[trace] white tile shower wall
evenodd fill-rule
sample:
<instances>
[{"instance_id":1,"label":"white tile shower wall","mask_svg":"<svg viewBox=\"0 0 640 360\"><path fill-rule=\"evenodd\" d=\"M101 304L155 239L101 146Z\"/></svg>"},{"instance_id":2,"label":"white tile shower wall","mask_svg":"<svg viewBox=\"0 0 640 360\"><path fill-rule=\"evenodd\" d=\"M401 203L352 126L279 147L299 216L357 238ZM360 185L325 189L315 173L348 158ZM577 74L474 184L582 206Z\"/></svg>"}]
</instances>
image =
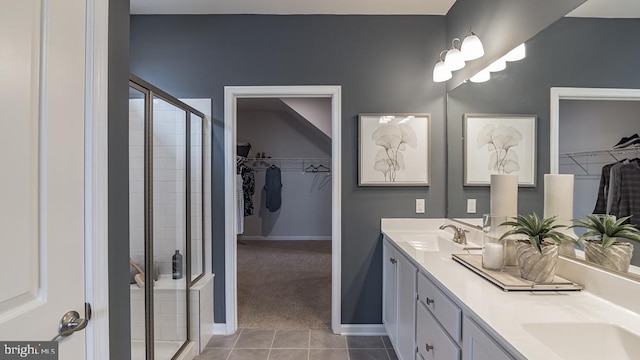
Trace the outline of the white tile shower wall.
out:
<instances>
[{"instance_id":1,"label":"white tile shower wall","mask_svg":"<svg viewBox=\"0 0 640 360\"><path fill-rule=\"evenodd\" d=\"M211 338L213 333L213 290L214 276L211 274L207 274L194 285L191 291L190 324L190 331L189 339L196 342L196 349L198 353L202 352Z\"/></svg>"},{"instance_id":2,"label":"white tile shower wall","mask_svg":"<svg viewBox=\"0 0 640 360\"><path fill-rule=\"evenodd\" d=\"M183 274L186 267L185 244L185 183L186 179L185 148L185 112L172 107L161 101L154 103L153 132L153 155L154 247L154 258L161 274L172 274L172 257L176 249L183 253ZM130 160L130 189L131 215L130 219L131 255L136 262L143 265L144 253L144 134L143 100L133 98L130 102ZM200 136L192 136L192 141L196 141L197 147L192 161L201 163L200 146ZM203 223L200 213L195 213L191 222ZM192 200L200 197L200 192ZM200 205L199 201L191 207ZM201 267L201 260L196 264Z\"/></svg>"}]
</instances>

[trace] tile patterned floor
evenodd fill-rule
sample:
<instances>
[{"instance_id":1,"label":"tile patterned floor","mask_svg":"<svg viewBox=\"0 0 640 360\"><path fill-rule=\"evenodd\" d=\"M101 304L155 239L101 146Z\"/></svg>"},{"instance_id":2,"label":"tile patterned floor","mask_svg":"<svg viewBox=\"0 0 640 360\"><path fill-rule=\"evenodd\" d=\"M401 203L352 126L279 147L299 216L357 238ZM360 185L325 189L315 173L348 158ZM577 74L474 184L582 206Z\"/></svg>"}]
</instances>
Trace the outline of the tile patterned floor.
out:
<instances>
[{"instance_id":1,"label":"tile patterned floor","mask_svg":"<svg viewBox=\"0 0 640 360\"><path fill-rule=\"evenodd\" d=\"M387 337L373 336L342 336L332 334L330 330L271 330L243 329L233 335L225 336L214 336L197 360L397 360L397 357Z\"/></svg>"}]
</instances>

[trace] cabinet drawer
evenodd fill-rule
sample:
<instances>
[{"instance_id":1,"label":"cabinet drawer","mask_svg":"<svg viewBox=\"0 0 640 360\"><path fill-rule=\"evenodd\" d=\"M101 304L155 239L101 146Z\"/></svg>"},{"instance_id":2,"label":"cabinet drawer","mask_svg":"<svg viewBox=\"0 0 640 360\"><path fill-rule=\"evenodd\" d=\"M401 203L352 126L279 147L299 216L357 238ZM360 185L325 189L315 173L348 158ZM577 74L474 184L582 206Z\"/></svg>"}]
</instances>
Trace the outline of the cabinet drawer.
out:
<instances>
[{"instance_id":1,"label":"cabinet drawer","mask_svg":"<svg viewBox=\"0 0 640 360\"><path fill-rule=\"evenodd\" d=\"M418 355L425 360L460 360L460 350L456 343L452 341L449 337L423 304L418 303L417 310L417 321L416 342Z\"/></svg>"},{"instance_id":2,"label":"cabinet drawer","mask_svg":"<svg viewBox=\"0 0 640 360\"><path fill-rule=\"evenodd\" d=\"M424 275L421 272L418 276L418 301L428 309L452 338L459 343L461 339L461 310Z\"/></svg>"}]
</instances>

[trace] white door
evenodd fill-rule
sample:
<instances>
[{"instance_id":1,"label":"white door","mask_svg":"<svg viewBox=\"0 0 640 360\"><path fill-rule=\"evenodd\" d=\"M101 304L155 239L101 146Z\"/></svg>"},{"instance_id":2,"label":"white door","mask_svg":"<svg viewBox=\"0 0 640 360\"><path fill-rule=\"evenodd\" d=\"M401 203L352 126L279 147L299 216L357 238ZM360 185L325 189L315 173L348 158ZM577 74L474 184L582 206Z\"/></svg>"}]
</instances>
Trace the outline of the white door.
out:
<instances>
[{"instance_id":1,"label":"white door","mask_svg":"<svg viewBox=\"0 0 640 360\"><path fill-rule=\"evenodd\" d=\"M0 341L49 341L56 335L61 317L69 310L75 310L84 318L84 173L85 47L86 5L84 0L0 0L0 269ZM72 360L85 358L85 331L80 331L59 341L59 359Z\"/></svg>"}]
</instances>

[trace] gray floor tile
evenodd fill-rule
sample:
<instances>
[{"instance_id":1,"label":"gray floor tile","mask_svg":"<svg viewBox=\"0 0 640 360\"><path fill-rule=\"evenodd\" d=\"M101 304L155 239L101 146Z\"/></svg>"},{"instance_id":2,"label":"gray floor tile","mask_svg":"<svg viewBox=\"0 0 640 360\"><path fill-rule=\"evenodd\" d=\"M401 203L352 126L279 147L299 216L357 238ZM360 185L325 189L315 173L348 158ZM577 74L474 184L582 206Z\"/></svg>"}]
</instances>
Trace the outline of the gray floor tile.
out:
<instances>
[{"instance_id":1,"label":"gray floor tile","mask_svg":"<svg viewBox=\"0 0 640 360\"><path fill-rule=\"evenodd\" d=\"M235 334L231 335L216 335L212 336L211 340L207 343L206 348L233 348L238 338L240 331Z\"/></svg>"},{"instance_id":2,"label":"gray floor tile","mask_svg":"<svg viewBox=\"0 0 640 360\"><path fill-rule=\"evenodd\" d=\"M393 347L389 337L387 336L383 336L382 339L385 346L385 348L391 348Z\"/></svg>"},{"instance_id":3,"label":"gray floor tile","mask_svg":"<svg viewBox=\"0 0 640 360\"><path fill-rule=\"evenodd\" d=\"M398 360L397 354L396 354L394 349L392 348L388 348L386 349L390 360ZM418 358L418 355L416 355L416 358Z\"/></svg>"},{"instance_id":4,"label":"gray floor tile","mask_svg":"<svg viewBox=\"0 0 640 360\"><path fill-rule=\"evenodd\" d=\"M274 337L275 330L264 330L248 329L244 329L241 333L239 338L235 346L236 349L270 349L272 345Z\"/></svg>"},{"instance_id":5,"label":"gray floor tile","mask_svg":"<svg viewBox=\"0 0 640 360\"><path fill-rule=\"evenodd\" d=\"M273 348L298 349L309 349L310 330L277 330L276 332L275 339L273 344Z\"/></svg>"},{"instance_id":6,"label":"gray floor tile","mask_svg":"<svg viewBox=\"0 0 640 360\"><path fill-rule=\"evenodd\" d=\"M349 360L348 349L310 349L309 356L309 360Z\"/></svg>"},{"instance_id":7,"label":"gray floor tile","mask_svg":"<svg viewBox=\"0 0 640 360\"><path fill-rule=\"evenodd\" d=\"M234 349L231 354L228 360L267 360L269 355L270 349Z\"/></svg>"},{"instance_id":8,"label":"gray floor tile","mask_svg":"<svg viewBox=\"0 0 640 360\"><path fill-rule=\"evenodd\" d=\"M310 348L323 349L331 348L336 349L342 349L347 348L347 342L345 336L337 335L333 334L330 330L311 330L310 341Z\"/></svg>"},{"instance_id":9,"label":"gray floor tile","mask_svg":"<svg viewBox=\"0 0 640 360\"><path fill-rule=\"evenodd\" d=\"M203 351L199 356L194 359L197 360L226 360L229 355L231 351L231 349L226 348L208 348Z\"/></svg>"},{"instance_id":10,"label":"gray floor tile","mask_svg":"<svg viewBox=\"0 0 640 360\"><path fill-rule=\"evenodd\" d=\"M347 336L347 342L350 349L358 348L359 349L384 349L385 347L382 338L379 336Z\"/></svg>"},{"instance_id":11,"label":"gray floor tile","mask_svg":"<svg viewBox=\"0 0 640 360\"><path fill-rule=\"evenodd\" d=\"M386 349L349 349L349 360L388 360L389 358Z\"/></svg>"},{"instance_id":12,"label":"gray floor tile","mask_svg":"<svg viewBox=\"0 0 640 360\"><path fill-rule=\"evenodd\" d=\"M272 349L270 354L268 360L308 360L308 355L309 349Z\"/></svg>"}]
</instances>

